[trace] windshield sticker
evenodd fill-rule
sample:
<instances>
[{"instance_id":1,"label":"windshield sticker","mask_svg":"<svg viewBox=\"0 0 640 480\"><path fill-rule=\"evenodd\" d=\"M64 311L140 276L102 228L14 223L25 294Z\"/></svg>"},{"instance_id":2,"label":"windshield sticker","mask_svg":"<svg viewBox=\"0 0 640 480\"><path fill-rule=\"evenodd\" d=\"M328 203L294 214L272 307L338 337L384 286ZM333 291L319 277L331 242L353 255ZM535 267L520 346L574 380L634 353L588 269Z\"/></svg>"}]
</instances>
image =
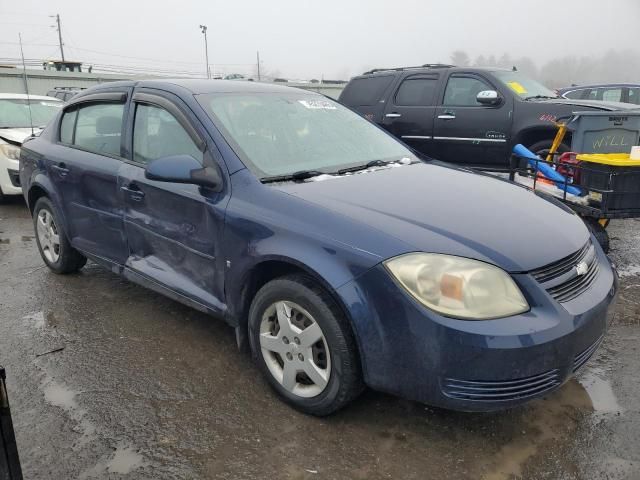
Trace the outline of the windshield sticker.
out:
<instances>
[{"instance_id":1,"label":"windshield sticker","mask_svg":"<svg viewBox=\"0 0 640 480\"><path fill-rule=\"evenodd\" d=\"M337 108L330 102L326 100L299 100L299 103L303 105L306 109L326 109L333 110Z\"/></svg>"},{"instance_id":2,"label":"windshield sticker","mask_svg":"<svg viewBox=\"0 0 640 480\"><path fill-rule=\"evenodd\" d=\"M511 81L513 82L508 82L507 85L514 91L518 94L526 94L527 92L526 88L518 82L516 81Z\"/></svg>"},{"instance_id":3,"label":"windshield sticker","mask_svg":"<svg viewBox=\"0 0 640 480\"><path fill-rule=\"evenodd\" d=\"M41 100L40 105L50 107L60 107L62 106L62 102L52 102L42 101Z\"/></svg>"}]
</instances>

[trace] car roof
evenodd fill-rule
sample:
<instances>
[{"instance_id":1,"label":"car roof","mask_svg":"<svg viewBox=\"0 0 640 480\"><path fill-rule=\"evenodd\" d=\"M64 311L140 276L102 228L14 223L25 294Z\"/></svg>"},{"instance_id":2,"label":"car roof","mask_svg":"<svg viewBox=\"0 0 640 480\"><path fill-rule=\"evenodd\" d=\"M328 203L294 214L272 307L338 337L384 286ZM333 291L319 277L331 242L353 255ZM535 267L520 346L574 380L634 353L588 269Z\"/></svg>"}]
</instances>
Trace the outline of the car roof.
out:
<instances>
[{"instance_id":1,"label":"car roof","mask_svg":"<svg viewBox=\"0 0 640 480\"><path fill-rule=\"evenodd\" d=\"M214 93L296 93L314 96L321 96L320 94L310 91L289 86L258 82L240 82L232 80L196 79L151 79L135 81L129 80L121 81L105 82L82 91L77 96L78 98L95 92L102 89L122 87L141 87L161 89L172 91L177 89L196 95Z\"/></svg>"},{"instance_id":2,"label":"car roof","mask_svg":"<svg viewBox=\"0 0 640 480\"><path fill-rule=\"evenodd\" d=\"M596 84L576 85L565 87L558 89L558 91L566 91L582 89L593 88L617 87L640 87L640 84L632 83L609 83L607 84Z\"/></svg>"},{"instance_id":3,"label":"car roof","mask_svg":"<svg viewBox=\"0 0 640 480\"><path fill-rule=\"evenodd\" d=\"M60 102L60 100L54 97L37 95L18 94L12 93L0 93L0 99L15 99L24 100L28 99L35 100L45 100L57 102Z\"/></svg>"},{"instance_id":4,"label":"car roof","mask_svg":"<svg viewBox=\"0 0 640 480\"><path fill-rule=\"evenodd\" d=\"M435 64L431 65L410 67L384 68L379 68L368 71L354 77L355 78L365 78L380 75L401 74L406 72L415 73L432 73L440 71L444 71L456 73L459 72L472 72L476 71L493 72L503 71L506 72L512 72L512 69L496 67L482 67L478 66L470 67L464 67L440 64Z\"/></svg>"}]
</instances>

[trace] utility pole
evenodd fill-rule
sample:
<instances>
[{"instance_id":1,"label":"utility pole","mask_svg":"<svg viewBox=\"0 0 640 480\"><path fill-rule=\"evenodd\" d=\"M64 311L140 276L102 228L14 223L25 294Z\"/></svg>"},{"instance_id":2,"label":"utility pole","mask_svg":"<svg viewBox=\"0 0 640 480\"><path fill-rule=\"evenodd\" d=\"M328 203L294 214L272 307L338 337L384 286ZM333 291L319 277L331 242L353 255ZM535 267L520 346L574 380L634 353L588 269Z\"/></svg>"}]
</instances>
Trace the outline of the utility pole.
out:
<instances>
[{"instance_id":1,"label":"utility pole","mask_svg":"<svg viewBox=\"0 0 640 480\"><path fill-rule=\"evenodd\" d=\"M258 80L260 83L261 79L260 64L260 60L259 51L257 51L257 72Z\"/></svg>"},{"instance_id":2,"label":"utility pole","mask_svg":"<svg viewBox=\"0 0 640 480\"><path fill-rule=\"evenodd\" d=\"M209 79L211 78L208 55L208 51L207 30L207 26L205 25L200 25L201 32L202 32L204 36L205 46L206 71L206 72L208 80Z\"/></svg>"},{"instance_id":3,"label":"utility pole","mask_svg":"<svg viewBox=\"0 0 640 480\"><path fill-rule=\"evenodd\" d=\"M56 19L58 35L59 39L59 45L61 54L61 58L63 62L65 61L61 31L61 25L59 13L54 16L50 16L51 18L55 18Z\"/></svg>"}]
</instances>

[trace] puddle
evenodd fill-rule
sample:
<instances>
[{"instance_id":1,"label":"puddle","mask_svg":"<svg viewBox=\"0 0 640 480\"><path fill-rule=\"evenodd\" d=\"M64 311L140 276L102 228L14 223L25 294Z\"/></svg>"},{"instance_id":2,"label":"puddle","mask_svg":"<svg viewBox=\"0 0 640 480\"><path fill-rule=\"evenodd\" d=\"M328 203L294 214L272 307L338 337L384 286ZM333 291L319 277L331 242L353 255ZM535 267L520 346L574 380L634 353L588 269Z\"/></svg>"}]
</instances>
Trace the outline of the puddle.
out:
<instances>
[{"instance_id":1,"label":"puddle","mask_svg":"<svg viewBox=\"0 0 640 480\"><path fill-rule=\"evenodd\" d=\"M52 405L68 410L73 410L77 409L77 404L75 400L76 392L75 392L56 382L52 381L45 386L44 391L45 400Z\"/></svg>"},{"instance_id":2,"label":"puddle","mask_svg":"<svg viewBox=\"0 0 640 480\"><path fill-rule=\"evenodd\" d=\"M594 411L602 413L620 413L625 410L620 406L609 381L605 379L605 373L602 369L596 368L591 368L579 376L578 382L583 386L590 398Z\"/></svg>"},{"instance_id":3,"label":"puddle","mask_svg":"<svg viewBox=\"0 0 640 480\"><path fill-rule=\"evenodd\" d=\"M40 311L22 317L24 320L32 324L33 327L38 328L43 328L45 325L45 319L44 312Z\"/></svg>"},{"instance_id":4,"label":"puddle","mask_svg":"<svg viewBox=\"0 0 640 480\"><path fill-rule=\"evenodd\" d=\"M118 448L116 451L112 460L107 463L107 468L110 473L114 473L125 474L129 473L137 467L142 466L144 458L141 454L137 453L133 448L129 447L130 448Z\"/></svg>"},{"instance_id":5,"label":"puddle","mask_svg":"<svg viewBox=\"0 0 640 480\"><path fill-rule=\"evenodd\" d=\"M120 445L116 449L113 455L108 459L101 461L94 466L86 470L79 475L78 479L83 480L97 478L104 478L109 474L120 474L125 475L131 473L132 471L145 465L145 458L132 447L124 447Z\"/></svg>"}]
</instances>

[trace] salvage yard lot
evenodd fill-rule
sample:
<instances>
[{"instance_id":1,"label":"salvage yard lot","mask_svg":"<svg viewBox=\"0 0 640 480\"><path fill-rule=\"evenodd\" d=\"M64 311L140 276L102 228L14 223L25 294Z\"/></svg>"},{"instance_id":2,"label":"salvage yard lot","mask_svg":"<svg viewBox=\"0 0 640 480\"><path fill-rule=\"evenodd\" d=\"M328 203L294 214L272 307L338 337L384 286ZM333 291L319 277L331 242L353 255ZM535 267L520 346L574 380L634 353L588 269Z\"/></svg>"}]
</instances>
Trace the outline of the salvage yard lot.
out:
<instances>
[{"instance_id":1,"label":"salvage yard lot","mask_svg":"<svg viewBox=\"0 0 640 480\"><path fill-rule=\"evenodd\" d=\"M612 256L622 273L617 313L603 346L579 375L554 394L520 408L492 414L464 414L436 409L369 391L344 410L322 420L297 413L275 397L247 355L237 351L233 330L221 322L135 285L91 263L77 275L57 276L45 268L37 251L30 216L20 198L0 207L0 362L7 368L9 393L25 478L105 478L163 479L168 478L339 478L468 478L507 479L513 476L532 479L640 478L640 395L638 341L640 337L640 221L615 221L611 226Z\"/></svg>"}]
</instances>

